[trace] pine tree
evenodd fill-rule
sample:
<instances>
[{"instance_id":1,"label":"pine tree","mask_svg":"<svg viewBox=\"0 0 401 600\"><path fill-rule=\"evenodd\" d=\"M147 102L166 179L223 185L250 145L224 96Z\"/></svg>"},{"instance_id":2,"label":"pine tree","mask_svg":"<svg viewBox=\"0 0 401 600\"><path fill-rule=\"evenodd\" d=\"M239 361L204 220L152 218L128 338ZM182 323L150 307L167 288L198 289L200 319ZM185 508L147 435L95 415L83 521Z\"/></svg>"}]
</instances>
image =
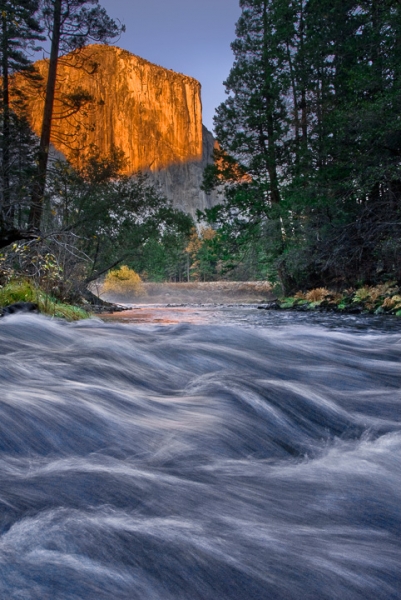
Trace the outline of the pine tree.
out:
<instances>
[{"instance_id":1,"label":"pine tree","mask_svg":"<svg viewBox=\"0 0 401 600\"><path fill-rule=\"evenodd\" d=\"M280 190L279 175L282 159L282 149L280 142L287 130L288 118L284 100L288 84L288 78L281 68L285 56L283 34L276 22L278 8L280 3L275 0L241 0L242 13L236 28L237 38L232 46L235 57L235 63L225 83L228 99L218 107L215 119L215 128L218 140L223 148L234 157L251 177L254 182L258 182L268 204L278 204L280 200Z\"/></svg>"},{"instance_id":2,"label":"pine tree","mask_svg":"<svg viewBox=\"0 0 401 600\"><path fill-rule=\"evenodd\" d=\"M0 207L3 223L7 223L12 227L15 209L12 197L12 175L14 144L15 138L21 140L20 133L26 126L22 123L17 115L23 111L23 97L19 96L12 101L10 95L10 78L13 73L17 72L34 81L38 77L26 53L35 50L37 41L43 39L41 35L41 28L37 18L39 0L1 0L0 5L1 24L0 31L1 75L2 100L1 109L2 123L1 152L2 156L1 167L2 194L0 200ZM16 152L20 152L21 146L17 143Z\"/></svg>"},{"instance_id":3,"label":"pine tree","mask_svg":"<svg viewBox=\"0 0 401 600\"><path fill-rule=\"evenodd\" d=\"M44 0L44 9L43 13L51 41L51 48L43 117L38 159L38 166L37 175L33 192L29 221L31 227L36 230L40 229L45 189L54 101L56 88L57 70L60 54L67 53L81 48L89 42L105 42L117 36L123 29L116 24L98 4L98 0Z\"/></svg>"},{"instance_id":4,"label":"pine tree","mask_svg":"<svg viewBox=\"0 0 401 600\"><path fill-rule=\"evenodd\" d=\"M355 279L373 281L381 277L401 277L400 245L401 231L401 4L394 0L241 0L242 14L237 25L237 39L232 45L236 60L226 83L228 98L218 109L215 120L216 132L221 146L214 167L206 171L205 186L225 184L226 204L209 212L210 221L221 225L225 236L235 242L237 255L241 244L260 244L261 236L265 235L265 255L287 289L302 285L327 284L328 280L351 282Z\"/></svg>"}]
</instances>

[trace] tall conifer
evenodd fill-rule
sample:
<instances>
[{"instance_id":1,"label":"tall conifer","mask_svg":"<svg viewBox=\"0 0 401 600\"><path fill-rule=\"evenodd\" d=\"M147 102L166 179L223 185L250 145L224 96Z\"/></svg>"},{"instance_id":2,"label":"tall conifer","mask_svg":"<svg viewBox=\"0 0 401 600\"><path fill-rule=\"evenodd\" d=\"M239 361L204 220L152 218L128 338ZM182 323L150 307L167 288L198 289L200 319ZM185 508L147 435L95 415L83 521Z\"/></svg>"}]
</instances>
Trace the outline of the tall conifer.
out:
<instances>
[{"instance_id":1,"label":"tall conifer","mask_svg":"<svg viewBox=\"0 0 401 600\"><path fill-rule=\"evenodd\" d=\"M30 226L37 231L40 227L43 208L43 200L45 191L54 101L56 89L57 69L60 54L66 53L81 48L89 42L105 42L117 36L123 29L116 24L99 5L97 0L44 0L44 7L43 14L51 42L51 47L41 135L40 140L37 175L33 192L29 220Z\"/></svg>"},{"instance_id":2,"label":"tall conifer","mask_svg":"<svg viewBox=\"0 0 401 600\"><path fill-rule=\"evenodd\" d=\"M208 171L205 183L219 184L226 178L226 205L211 212L210 218L216 222L225 221L225 229L240 226L257 245L264 234L272 263L287 288L303 285L327 284L328 280L351 282L355 278L371 281L384 276L401 278L401 120L401 6L398 0L331 0L239 0L242 11L236 30L237 37L232 46L236 59L225 84L229 98L216 109L215 128L221 148L212 179ZM236 175L247 172L250 178L233 177L235 163L240 165Z\"/></svg>"},{"instance_id":3,"label":"tall conifer","mask_svg":"<svg viewBox=\"0 0 401 600\"><path fill-rule=\"evenodd\" d=\"M0 17L1 21L0 36L2 105L1 103L2 128L1 147L2 158L1 163L1 173L2 191L0 199L0 209L2 213L2 220L7 219L12 225L14 208L11 196L11 165L13 149L12 136L14 123L19 130L21 126L18 121L10 94L10 78L14 72L18 72L26 77L33 78L37 77L28 56L35 48L38 40L43 39L41 35L41 28L37 18L37 14L39 7L39 0L0 0ZM17 100L20 113L22 100L20 96Z\"/></svg>"},{"instance_id":4,"label":"tall conifer","mask_svg":"<svg viewBox=\"0 0 401 600\"><path fill-rule=\"evenodd\" d=\"M229 97L217 110L215 124L217 137L224 149L235 156L254 180L258 180L267 193L267 202L277 205L280 201L279 171L281 166L282 155L280 141L286 133L287 123L287 113L284 100L288 83L287 76L281 68L284 58L284 45L281 31L275 22L280 3L275 0L241 0L242 14L236 28L237 38L232 45L235 58L235 63L225 83Z\"/></svg>"}]
</instances>

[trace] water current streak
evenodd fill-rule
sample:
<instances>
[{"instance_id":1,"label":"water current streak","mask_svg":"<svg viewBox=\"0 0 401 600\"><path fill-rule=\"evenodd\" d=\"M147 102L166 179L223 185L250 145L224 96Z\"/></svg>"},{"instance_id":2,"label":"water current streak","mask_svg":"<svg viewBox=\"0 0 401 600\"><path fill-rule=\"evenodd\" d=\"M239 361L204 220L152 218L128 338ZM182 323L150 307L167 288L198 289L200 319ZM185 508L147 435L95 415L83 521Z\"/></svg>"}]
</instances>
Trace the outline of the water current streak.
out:
<instances>
[{"instance_id":1,"label":"water current streak","mask_svg":"<svg viewBox=\"0 0 401 600\"><path fill-rule=\"evenodd\" d=\"M401 334L394 332L331 331L327 327L287 326L258 330L212 324L139 327L93 320L67 325L38 316L8 317L0 322L0 598L15 600L226 600L348 600L400 599L401 463Z\"/></svg>"}]
</instances>

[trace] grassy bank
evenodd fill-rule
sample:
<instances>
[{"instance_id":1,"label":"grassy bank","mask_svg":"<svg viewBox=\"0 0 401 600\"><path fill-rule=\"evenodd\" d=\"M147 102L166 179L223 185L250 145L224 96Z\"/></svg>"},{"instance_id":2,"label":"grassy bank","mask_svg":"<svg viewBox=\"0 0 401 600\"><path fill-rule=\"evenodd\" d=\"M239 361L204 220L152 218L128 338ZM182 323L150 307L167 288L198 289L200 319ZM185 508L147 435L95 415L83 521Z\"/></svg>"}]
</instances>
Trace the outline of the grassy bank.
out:
<instances>
[{"instance_id":1,"label":"grassy bank","mask_svg":"<svg viewBox=\"0 0 401 600\"><path fill-rule=\"evenodd\" d=\"M13 281L1 287L0 288L0 308L4 307L17 302L32 302L37 304L40 312L51 317L62 318L68 321L74 321L90 317L88 312L79 307L60 302L39 288L35 287L31 282L23 280L18 281Z\"/></svg>"},{"instance_id":2,"label":"grassy bank","mask_svg":"<svg viewBox=\"0 0 401 600\"><path fill-rule=\"evenodd\" d=\"M395 282L389 282L375 286L364 286L358 289L350 289L343 292L336 292L323 288L318 288L305 292L299 292L291 297L281 298L271 304L270 308L279 309L294 309L300 311L317 310L353 314L389 314L401 317L401 287Z\"/></svg>"}]
</instances>

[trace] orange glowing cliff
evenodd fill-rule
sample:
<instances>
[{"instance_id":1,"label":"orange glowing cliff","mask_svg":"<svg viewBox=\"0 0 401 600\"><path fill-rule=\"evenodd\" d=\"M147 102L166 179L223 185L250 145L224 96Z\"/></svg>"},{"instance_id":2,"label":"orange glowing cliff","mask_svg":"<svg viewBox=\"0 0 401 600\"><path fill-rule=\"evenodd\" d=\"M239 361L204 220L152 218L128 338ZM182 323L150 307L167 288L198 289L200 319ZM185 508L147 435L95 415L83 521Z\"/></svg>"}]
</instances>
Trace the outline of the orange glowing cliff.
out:
<instances>
[{"instance_id":1,"label":"orange glowing cliff","mask_svg":"<svg viewBox=\"0 0 401 600\"><path fill-rule=\"evenodd\" d=\"M202 112L199 82L192 78L158 66L117 47L101 45L90 45L81 51L61 58L58 67L58 83L52 130L52 145L76 166L82 165L89 148L95 146L102 156L107 156L114 145L124 151L126 160L125 172L129 174L139 170L157 171L173 165L202 159ZM44 93L32 91L29 95L28 115L32 127L36 134L40 134L42 118ZM73 112L71 94L77 90L93 97L91 101L75 115L68 114ZM48 61L43 59L35 64L46 82Z\"/></svg>"},{"instance_id":2,"label":"orange glowing cliff","mask_svg":"<svg viewBox=\"0 0 401 600\"><path fill-rule=\"evenodd\" d=\"M75 166L82 167L88 154L94 152L106 158L114 147L123 150L126 161L123 172L129 175L139 170L145 171L175 207L196 217L198 209L202 211L222 200L216 193L207 194L201 189L204 167L213 161L214 136L202 125L201 84L192 78L158 66L117 47L102 45L91 45L78 52L59 58L56 98L52 126L51 142L55 149ZM28 101L27 115L34 132L40 136L48 65L48 60L40 60L35 65L44 78L38 89L17 75L13 83L17 89L23 88ZM86 96L89 101L77 112L74 106L75 99Z\"/></svg>"}]
</instances>

